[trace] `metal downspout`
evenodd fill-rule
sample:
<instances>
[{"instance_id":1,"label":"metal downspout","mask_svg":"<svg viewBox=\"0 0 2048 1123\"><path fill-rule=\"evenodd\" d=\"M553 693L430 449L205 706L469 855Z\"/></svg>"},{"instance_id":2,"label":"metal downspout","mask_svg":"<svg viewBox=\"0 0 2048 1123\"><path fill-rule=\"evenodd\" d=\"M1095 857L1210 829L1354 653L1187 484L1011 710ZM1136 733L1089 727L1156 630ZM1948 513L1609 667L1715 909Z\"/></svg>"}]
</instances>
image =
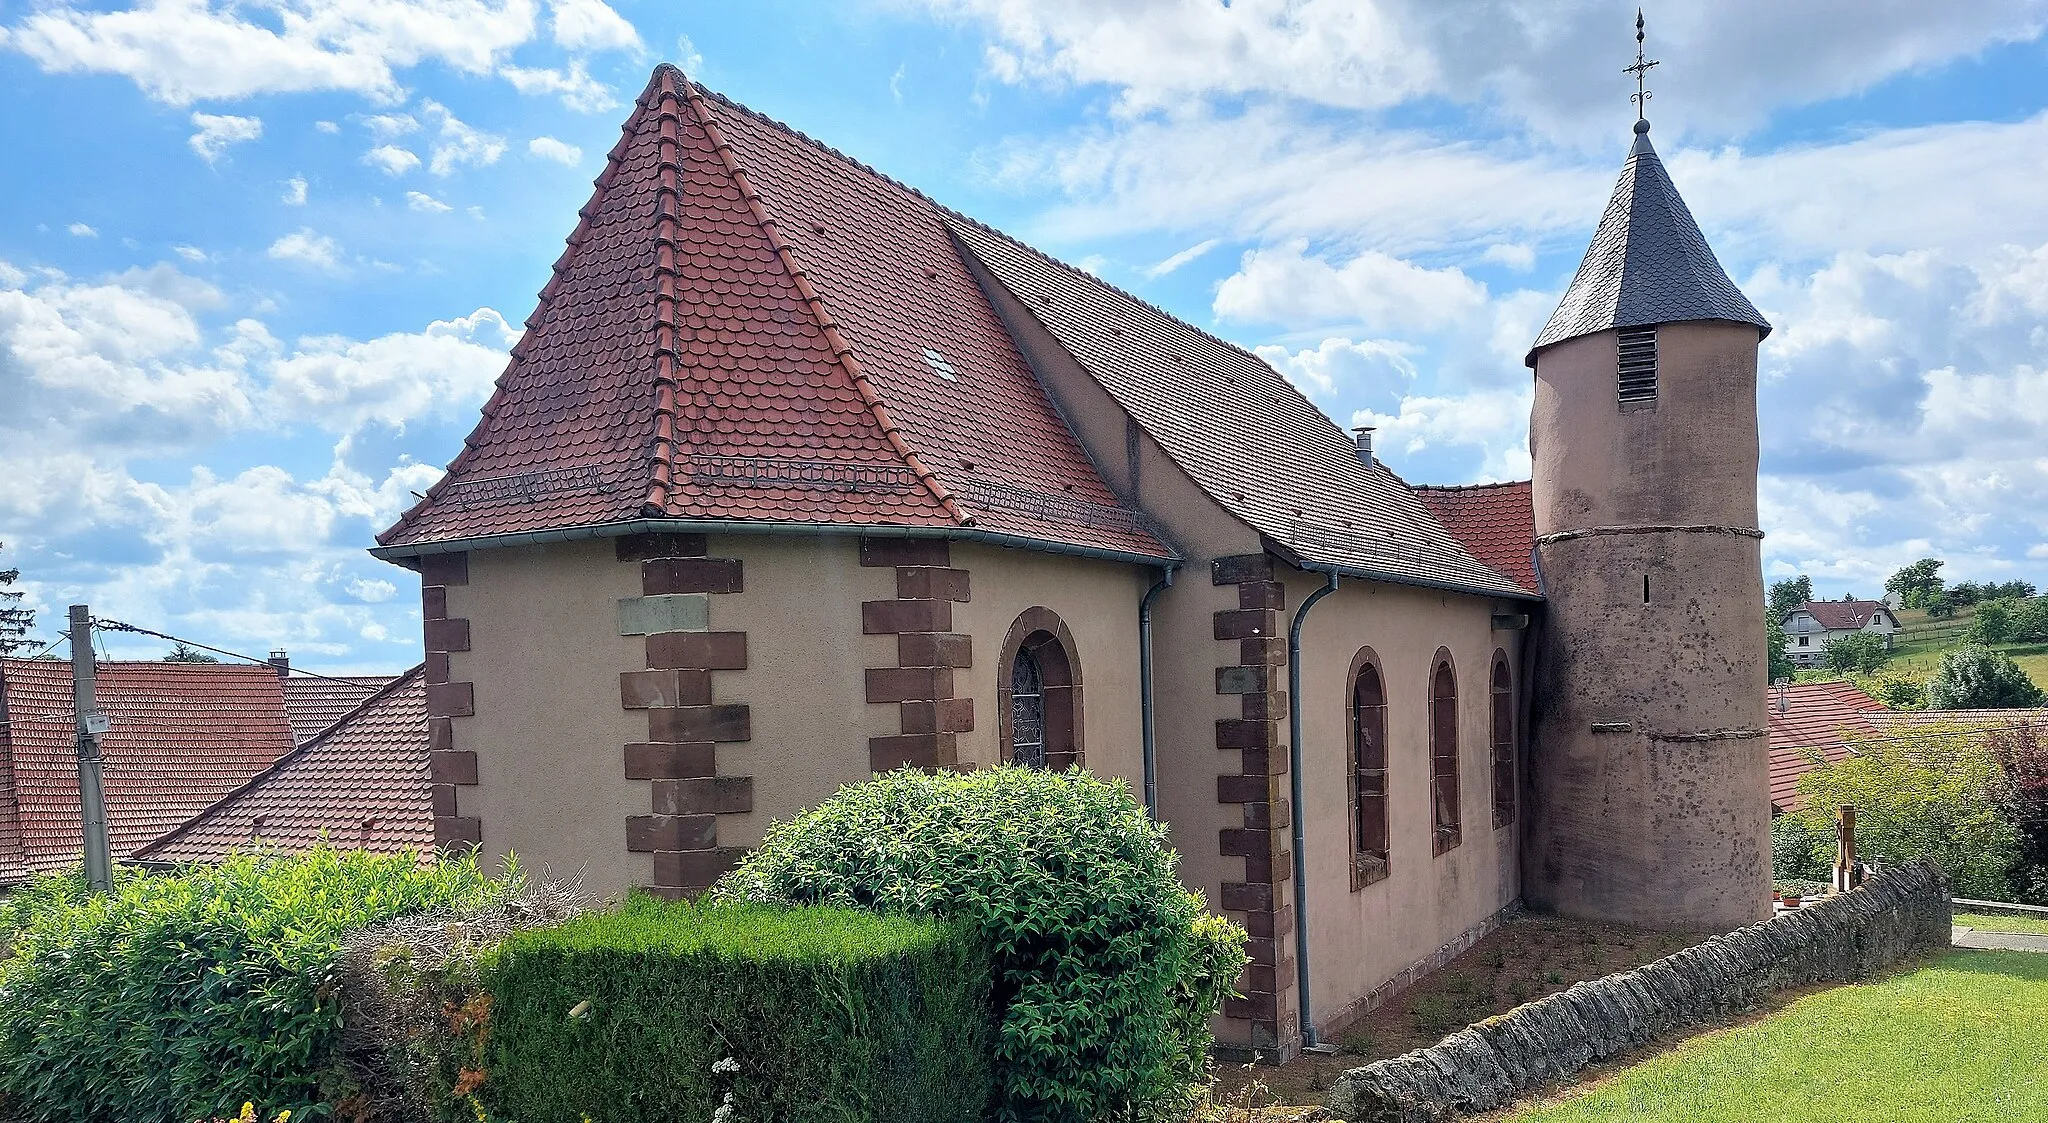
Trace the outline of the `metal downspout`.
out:
<instances>
[{"instance_id":1,"label":"metal downspout","mask_svg":"<svg viewBox=\"0 0 2048 1123\"><path fill-rule=\"evenodd\" d=\"M1320 1045L1317 1038L1311 1011L1306 862L1304 841L1305 827L1305 809L1303 803L1303 743L1300 682L1300 635L1307 613L1320 599L1336 591L1339 579L1335 572L1328 572L1327 584L1305 597L1291 619L1288 644L1288 686L1290 729L1290 770L1294 900L1299 1018L1304 1050Z\"/></svg>"},{"instance_id":2,"label":"metal downspout","mask_svg":"<svg viewBox=\"0 0 2048 1123\"><path fill-rule=\"evenodd\" d=\"M1159 820L1156 792L1157 775L1152 626L1152 606L1156 597L1172 585L1176 566L1168 565L1163 568L1161 578L1149 588L1140 600L1139 612L1140 670L1143 779L1143 800L1147 815L1155 823Z\"/></svg>"}]
</instances>

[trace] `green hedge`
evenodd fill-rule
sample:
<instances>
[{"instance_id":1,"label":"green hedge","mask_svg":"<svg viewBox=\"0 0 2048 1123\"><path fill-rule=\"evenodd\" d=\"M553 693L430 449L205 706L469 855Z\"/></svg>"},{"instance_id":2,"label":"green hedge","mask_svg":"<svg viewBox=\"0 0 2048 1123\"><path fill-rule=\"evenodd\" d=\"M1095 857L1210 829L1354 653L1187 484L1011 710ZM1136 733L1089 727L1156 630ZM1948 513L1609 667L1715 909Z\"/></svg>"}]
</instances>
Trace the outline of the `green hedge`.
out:
<instances>
[{"instance_id":1,"label":"green hedge","mask_svg":"<svg viewBox=\"0 0 2048 1123\"><path fill-rule=\"evenodd\" d=\"M28 1120L117 1119L127 1123L175 1123L234 1114L244 1102L254 1102L265 1119L289 1108L295 1120L320 1116L345 1089L332 1086L341 1002L332 981L342 937L354 929L412 911L473 904L501 895L517 875L496 883L467 860L422 866L413 855L380 856L321 848L300 857L255 852L171 874L123 873L111 894L91 894L76 875L42 879L0 908L0 933L10 934L10 955L0 962L0 1094L10 1111Z\"/></svg>"},{"instance_id":2,"label":"green hedge","mask_svg":"<svg viewBox=\"0 0 2048 1123\"><path fill-rule=\"evenodd\" d=\"M1171 1113L1182 1105L1210 1041L1208 1021L1244 966L1242 929L1204 916L1201 899L1181 887L1162 827L1149 821L1126 786L1076 770L1060 773L1001 767L962 774L902 770L843 788L822 804L768 830L765 841L713 890L722 899L851 907L886 913L941 916L971 923L991 944L996 974L995 1115L998 1120L1066 1123Z\"/></svg>"},{"instance_id":3,"label":"green hedge","mask_svg":"<svg viewBox=\"0 0 2048 1123\"><path fill-rule=\"evenodd\" d=\"M510 935L484 968L484 986L492 996L486 1076L478 1096L492 1116L530 1123L635 1123L656 1119L800 1123L963 1123L980 1119L988 1100L989 968L981 940L964 926L820 908L671 904L637 896L620 908Z\"/></svg>"}]
</instances>

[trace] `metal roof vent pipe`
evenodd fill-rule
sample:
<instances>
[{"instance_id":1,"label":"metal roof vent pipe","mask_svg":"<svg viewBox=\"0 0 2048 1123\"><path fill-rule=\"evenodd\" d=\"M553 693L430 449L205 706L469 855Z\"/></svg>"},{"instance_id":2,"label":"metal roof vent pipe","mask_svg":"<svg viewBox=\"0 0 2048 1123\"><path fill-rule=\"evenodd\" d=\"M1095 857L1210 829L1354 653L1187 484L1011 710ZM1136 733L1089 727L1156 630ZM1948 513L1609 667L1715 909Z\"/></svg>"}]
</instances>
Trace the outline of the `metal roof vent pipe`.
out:
<instances>
[{"instance_id":1,"label":"metal roof vent pipe","mask_svg":"<svg viewBox=\"0 0 2048 1123\"><path fill-rule=\"evenodd\" d=\"M1355 426L1352 430L1355 436L1357 453L1362 463L1369 468L1374 465L1375 459L1373 436L1376 426Z\"/></svg>"}]
</instances>

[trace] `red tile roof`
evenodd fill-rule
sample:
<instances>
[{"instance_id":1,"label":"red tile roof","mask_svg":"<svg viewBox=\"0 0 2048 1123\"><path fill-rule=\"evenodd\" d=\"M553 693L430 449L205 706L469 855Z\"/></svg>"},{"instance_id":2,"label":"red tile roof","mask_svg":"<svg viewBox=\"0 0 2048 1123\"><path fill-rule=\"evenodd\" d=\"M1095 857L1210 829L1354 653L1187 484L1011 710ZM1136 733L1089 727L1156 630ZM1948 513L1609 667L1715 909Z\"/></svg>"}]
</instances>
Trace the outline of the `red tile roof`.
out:
<instances>
[{"instance_id":1,"label":"red tile roof","mask_svg":"<svg viewBox=\"0 0 2048 1123\"><path fill-rule=\"evenodd\" d=\"M440 483L378 541L393 547L656 518L964 528L1034 541L1154 557L1171 556L1104 485L1042 391L952 245L937 208L921 196L779 125L705 93L664 64L641 95L478 425Z\"/></svg>"},{"instance_id":2,"label":"red tile roof","mask_svg":"<svg viewBox=\"0 0 2048 1123\"><path fill-rule=\"evenodd\" d=\"M1471 555L1531 593L1540 592L1534 566L1535 538L1531 481L1461 486L1415 486L1412 490L1429 510Z\"/></svg>"},{"instance_id":3,"label":"red tile roof","mask_svg":"<svg viewBox=\"0 0 2048 1123\"><path fill-rule=\"evenodd\" d=\"M296 743L303 744L318 735L396 679L393 675L319 677L295 673L282 679L284 706Z\"/></svg>"},{"instance_id":4,"label":"red tile roof","mask_svg":"<svg viewBox=\"0 0 2048 1123\"><path fill-rule=\"evenodd\" d=\"M173 862L218 860L230 850L255 841L294 850L305 850L324 837L335 844L385 853L408 851L432 853L433 840L423 668L416 668L390 681L316 739L292 751L263 772L137 853L137 860Z\"/></svg>"},{"instance_id":5,"label":"red tile roof","mask_svg":"<svg viewBox=\"0 0 2048 1123\"><path fill-rule=\"evenodd\" d=\"M1798 780L1816 766L1807 751L1817 752L1829 764L1852 755L1846 739L1877 735L1879 715L1890 716L1884 705L1848 682L1796 683L1771 688L1769 696L1769 771L1772 808L1780 812L1798 810L1805 805L1797 790Z\"/></svg>"},{"instance_id":6,"label":"red tile roof","mask_svg":"<svg viewBox=\"0 0 2048 1123\"><path fill-rule=\"evenodd\" d=\"M1854 630L1863 628L1878 611L1890 615L1890 609L1880 601L1854 600L1838 601L1809 601L1799 606L1792 612L1805 611L1809 613L1827 630Z\"/></svg>"},{"instance_id":7,"label":"red tile roof","mask_svg":"<svg viewBox=\"0 0 2048 1123\"><path fill-rule=\"evenodd\" d=\"M101 740L110 842L115 856L122 859L247 781L294 747L278 675L268 666L110 661L99 665L95 697L112 724ZM12 812L0 808L0 885L77 862L82 848L73 725L70 664L61 661L0 659L0 774L9 778Z\"/></svg>"}]
</instances>

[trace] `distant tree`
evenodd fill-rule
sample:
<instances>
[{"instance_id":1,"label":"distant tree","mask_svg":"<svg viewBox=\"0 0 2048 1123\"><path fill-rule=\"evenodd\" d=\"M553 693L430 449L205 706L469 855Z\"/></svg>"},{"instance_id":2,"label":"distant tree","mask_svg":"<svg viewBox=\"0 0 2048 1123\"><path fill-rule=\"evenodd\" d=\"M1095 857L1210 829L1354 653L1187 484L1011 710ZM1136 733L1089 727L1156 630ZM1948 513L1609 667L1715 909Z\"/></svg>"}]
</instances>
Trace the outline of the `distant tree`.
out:
<instances>
[{"instance_id":1,"label":"distant tree","mask_svg":"<svg viewBox=\"0 0 2048 1123\"><path fill-rule=\"evenodd\" d=\"M1946 653L1928 685L1929 708L1939 710L1962 709L2005 709L2038 707L2048 703L2048 694L2035 684L2010 657L1975 644L1969 644Z\"/></svg>"},{"instance_id":2,"label":"distant tree","mask_svg":"<svg viewBox=\"0 0 2048 1123\"><path fill-rule=\"evenodd\" d=\"M1956 729L1927 727L1849 740L1854 754L1837 763L1821 763L1800 779L1798 787L1808 806L1797 814L1815 839L1814 859L1831 863L1834 846L1830 825L1838 806L1856 806L1859 851L1874 861L1928 858L1951 877L1956 895L1974 897L2005 892L2020 851L2018 833L1993 800L2001 773L1981 737L1959 736Z\"/></svg>"},{"instance_id":3,"label":"distant tree","mask_svg":"<svg viewBox=\"0 0 2048 1123\"><path fill-rule=\"evenodd\" d=\"M1945 563L1937 558L1923 558L1899 570L1888 579L1885 586L1887 593L1898 593L1905 608L1922 608L1927 597L1942 591L1944 583L1938 572Z\"/></svg>"},{"instance_id":4,"label":"distant tree","mask_svg":"<svg viewBox=\"0 0 2048 1123\"><path fill-rule=\"evenodd\" d=\"M2011 598L2001 597L1982 601L1976 607L1966 638L1971 642L1981 644L1998 644L2010 641L2013 635L2017 605Z\"/></svg>"},{"instance_id":5,"label":"distant tree","mask_svg":"<svg viewBox=\"0 0 2048 1123\"><path fill-rule=\"evenodd\" d=\"M1833 670L1866 674L1876 673L1890 658L1891 654L1884 637L1875 633L1859 631L1833 639L1826 646L1824 653L1827 664Z\"/></svg>"},{"instance_id":6,"label":"distant tree","mask_svg":"<svg viewBox=\"0 0 2048 1123\"><path fill-rule=\"evenodd\" d=\"M2012 617L2012 640L2024 643L2048 643L2048 597L2035 597L2018 602Z\"/></svg>"},{"instance_id":7,"label":"distant tree","mask_svg":"<svg viewBox=\"0 0 2048 1123\"><path fill-rule=\"evenodd\" d=\"M1927 705L1927 686L1925 681L1892 672L1887 672L1859 683L1862 688L1892 710L1919 710Z\"/></svg>"},{"instance_id":8,"label":"distant tree","mask_svg":"<svg viewBox=\"0 0 2048 1123\"><path fill-rule=\"evenodd\" d=\"M181 641L177 641L173 651L163 657L161 661L173 663L195 663L214 664L220 661L217 657L191 647Z\"/></svg>"},{"instance_id":9,"label":"distant tree","mask_svg":"<svg viewBox=\"0 0 2048 1123\"><path fill-rule=\"evenodd\" d=\"M1795 578L1782 580L1770 584L1768 600L1768 611L1772 622L1781 624L1785 616L1813 598L1812 582L1809 576L1801 575Z\"/></svg>"},{"instance_id":10,"label":"distant tree","mask_svg":"<svg viewBox=\"0 0 2048 1123\"><path fill-rule=\"evenodd\" d=\"M1777 619L1773 618L1766 621L1768 661L1768 681L1773 683L1793 678L1796 669L1787 652L1787 638Z\"/></svg>"},{"instance_id":11,"label":"distant tree","mask_svg":"<svg viewBox=\"0 0 2048 1123\"><path fill-rule=\"evenodd\" d=\"M1945 590L1923 598L1922 605L1930 619L1949 619L1955 615L1956 603L1951 591Z\"/></svg>"},{"instance_id":12,"label":"distant tree","mask_svg":"<svg viewBox=\"0 0 2048 1123\"><path fill-rule=\"evenodd\" d=\"M2037 589L2032 583L2022 580L2014 580L2001 583L1986 585L1984 589L1984 599L1999 598L2024 599L2035 596Z\"/></svg>"},{"instance_id":13,"label":"distant tree","mask_svg":"<svg viewBox=\"0 0 2048 1123\"><path fill-rule=\"evenodd\" d=\"M1974 605L1985 598L1985 586L1977 582L1963 581L1951 586L1947 591L1952 602L1959 606Z\"/></svg>"},{"instance_id":14,"label":"distant tree","mask_svg":"<svg viewBox=\"0 0 2048 1123\"><path fill-rule=\"evenodd\" d=\"M0 656L7 656L28 645L27 634L34 624L35 612L20 605L25 593L10 588L20 576L18 568L0 569ZM0 549L4 549L4 543L0 543Z\"/></svg>"},{"instance_id":15,"label":"distant tree","mask_svg":"<svg viewBox=\"0 0 2048 1123\"><path fill-rule=\"evenodd\" d=\"M2048 722L2016 722L1987 731L1986 743L2002 774L1993 794L1994 802L2020 835L2020 856L2011 876L2013 900L2034 904L2048 904Z\"/></svg>"}]
</instances>

